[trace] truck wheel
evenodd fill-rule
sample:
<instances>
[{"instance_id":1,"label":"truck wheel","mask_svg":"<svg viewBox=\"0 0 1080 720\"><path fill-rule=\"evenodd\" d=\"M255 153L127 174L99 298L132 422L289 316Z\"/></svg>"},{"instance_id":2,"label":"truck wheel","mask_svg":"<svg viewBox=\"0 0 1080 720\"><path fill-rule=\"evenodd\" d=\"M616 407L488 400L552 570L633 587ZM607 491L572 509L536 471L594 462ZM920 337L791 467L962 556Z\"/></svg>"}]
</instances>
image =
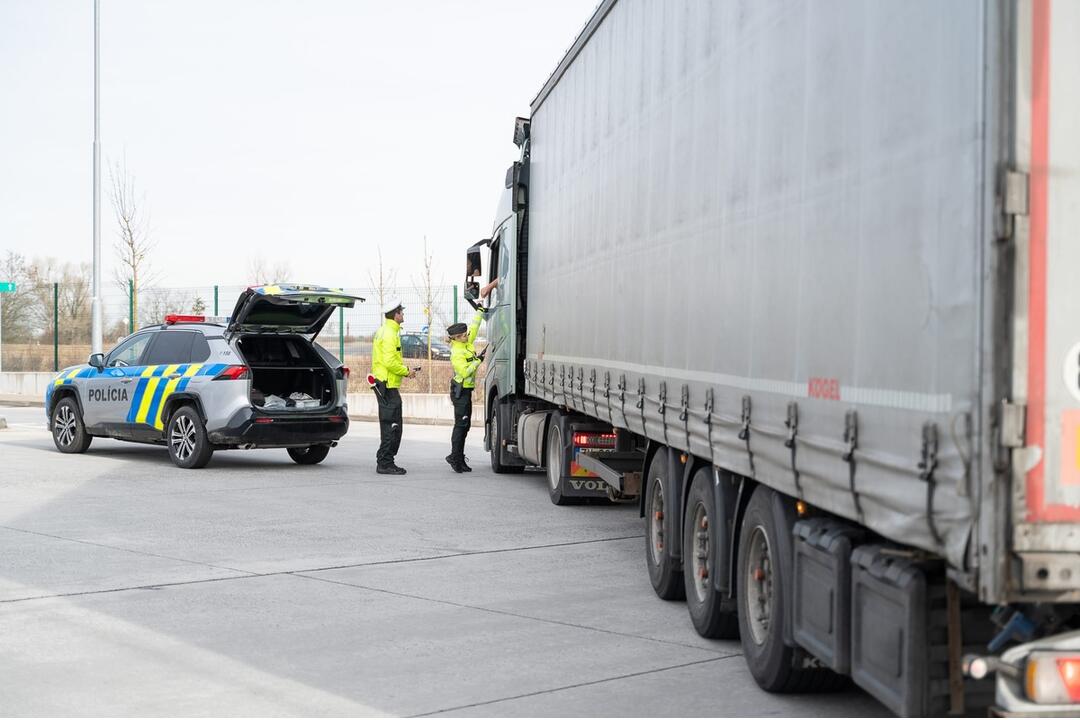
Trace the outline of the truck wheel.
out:
<instances>
[{"instance_id":1,"label":"truck wheel","mask_svg":"<svg viewBox=\"0 0 1080 720\"><path fill-rule=\"evenodd\" d=\"M173 413L168 423L166 436L171 458L178 467L186 469L196 469L205 467L211 459L213 452L203 423L197 411L189 406L182 406Z\"/></svg>"},{"instance_id":2,"label":"truck wheel","mask_svg":"<svg viewBox=\"0 0 1080 720\"><path fill-rule=\"evenodd\" d=\"M667 450L661 450L655 453L649 466L645 500L646 538L646 562L651 582L657 595L664 600L682 600L685 596L685 592L682 570L670 553L672 542L679 542L679 538L672 538L670 530L671 525L670 518L666 516L665 494L668 481Z\"/></svg>"},{"instance_id":3,"label":"truck wheel","mask_svg":"<svg viewBox=\"0 0 1080 720\"><path fill-rule=\"evenodd\" d=\"M87 432L76 400L70 396L60 399L53 408L51 421L52 435L56 448L63 453L84 453L89 447L93 438Z\"/></svg>"},{"instance_id":4,"label":"truck wheel","mask_svg":"<svg viewBox=\"0 0 1080 720\"><path fill-rule=\"evenodd\" d=\"M700 636L708 638L735 639L739 637L738 614L729 607L723 594L715 589L713 576L720 566L716 559L716 554L723 546L716 534L724 531L724 519L717 516L716 503L710 477L698 474L693 482L688 496L686 513L683 525L684 584L688 610L695 628Z\"/></svg>"},{"instance_id":5,"label":"truck wheel","mask_svg":"<svg viewBox=\"0 0 1080 720\"><path fill-rule=\"evenodd\" d=\"M782 568L790 567L791 558L782 558L781 553L789 552L789 545L781 538L791 538L793 519L786 516L775 493L766 487L757 487L744 514L740 533L737 570L738 617L741 642L746 662L757 684L766 691L782 693L796 693L838 689L845 684L846 678L826 669L816 668L795 668L796 651L783 642L791 580L783 577Z\"/></svg>"},{"instance_id":6,"label":"truck wheel","mask_svg":"<svg viewBox=\"0 0 1080 720\"><path fill-rule=\"evenodd\" d=\"M490 455L491 468L494 473L499 474L520 474L525 469L521 466L502 464L501 457L502 440L505 430L500 419L501 414L496 406L492 409L489 421L492 434L492 439Z\"/></svg>"},{"instance_id":7,"label":"truck wheel","mask_svg":"<svg viewBox=\"0 0 1080 720\"><path fill-rule=\"evenodd\" d=\"M563 494L564 482L562 475L563 462L562 431L556 422L550 429L547 444L547 454L546 471L549 490L549 496L553 504L561 506L570 504L571 499Z\"/></svg>"},{"instance_id":8,"label":"truck wheel","mask_svg":"<svg viewBox=\"0 0 1080 720\"><path fill-rule=\"evenodd\" d=\"M286 449L289 455L296 463L303 465L311 465L318 464L327 457L330 449L329 445L313 445L308 447L290 448Z\"/></svg>"}]
</instances>

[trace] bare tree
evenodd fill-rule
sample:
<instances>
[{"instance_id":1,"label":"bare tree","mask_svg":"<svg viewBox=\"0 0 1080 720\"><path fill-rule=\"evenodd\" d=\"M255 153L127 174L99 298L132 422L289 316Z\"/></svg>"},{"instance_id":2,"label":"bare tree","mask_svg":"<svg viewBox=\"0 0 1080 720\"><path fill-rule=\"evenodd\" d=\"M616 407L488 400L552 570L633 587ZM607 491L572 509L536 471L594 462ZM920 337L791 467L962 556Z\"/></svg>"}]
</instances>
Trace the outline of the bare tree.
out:
<instances>
[{"instance_id":1,"label":"bare tree","mask_svg":"<svg viewBox=\"0 0 1080 720\"><path fill-rule=\"evenodd\" d=\"M136 190L135 178L127 173L126 163L116 162L110 169L110 197L117 225L117 240L115 244L119 265L115 274L117 283L125 290L132 293L133 316L137 324L140 315L139 308L140 293L144 285L151 283L150 256L155 244L151 236L148 216L144 210L145 195L139 195ZM136 327L131 327L129 331L133 333Z\"/></svg>"},{"instance_id":2,"label":"bare tree","mask_svg":"<svg viewBox=\"0 0 1080 720\"><path fill-rule=\"evenodd\" d=\"M250 256L247 263L247 270L248 282L257 285L262 285L274 283L287 282L292 269L289 263L279 261L271 265L261 256Z\"/></svg>"},{"instance_id":3,"label":"bare tree","mask_svg":"<svg viewBox=\"0 0 1080 720\"><path fill-rule=\"evenodd\" d=\"M28 341L34 328L32 320L34 299L32 292L29 263L23 256L12 251L8 251L0 262L0 280L15 282L16 292L4 295L0 302L0 324L4 336L0 340L12 343L24 343Z\"/></svg>"},{"instance_id":4,"label":"bare tree","mask_svg":"<svg viewBox=\"0 0 1080 720\"><path fill-rule=\"evenodd\" d=\"M163 288L145 289L141 311L141 315L137 316L140 325L145 325L162 323L168 314L184 314L184 309L187 304L187 300L183 292L179 290Z\"/></svg>"},{"instance_id":5,"label":"bare tree","mask_svg":"<svg viewBox=\"0 0 1080 720\"><path fill-rule=\"evenodd\" d=\"M429 253L425 235L423 247L423 272L419 280L413 279L413 285L420 299L421 307L428 325L427 342L427 356L429 372L426 373L428 382L428 393L433 391L433 375L430 371L431 351L431 340L436 319L436 285L433 272L433 254Z\"/></svg>"},{"instance_id":6,"label":"bare tree","mask_svg":"<svg viewBox=\"0 0 1080 720\"><path fill-rule=\"evenodd\" d=\"M387 300L387 296L393 291L397 275L397 269L385 269L381 253L381 248L377 243L377 271L368 270L368 275L371 286L376 291L378 303L377 307L381 313Z\"/></svg>"}]
</instances>

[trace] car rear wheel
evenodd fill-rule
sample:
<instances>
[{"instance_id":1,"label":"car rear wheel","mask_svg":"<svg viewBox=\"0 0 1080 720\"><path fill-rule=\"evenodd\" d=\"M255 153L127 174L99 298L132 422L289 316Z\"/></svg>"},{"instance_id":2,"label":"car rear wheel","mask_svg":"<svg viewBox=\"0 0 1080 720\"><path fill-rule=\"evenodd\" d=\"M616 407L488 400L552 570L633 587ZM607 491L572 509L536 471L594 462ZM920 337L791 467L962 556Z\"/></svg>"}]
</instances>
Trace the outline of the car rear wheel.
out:
<instances>
[{"instance_id":1,"label":"car rear wheel","mask_svg":"<svg viewBox=\"0 0 1080 720\"><path fill-rule=\"evenodd\" d=\"M210 443L202 420L197 411L189 406L182 406L171 416L168 424L166 437L171 458L178 467L186 469L196 469L206 467L213 454L213 448Z\"/></svg>"},{"instance_id":2,"label":"car rear wheel","mask_svg":"<svg viewBox=\"0 0 1080 720\"><path fill-rule=\"evenodd\" d=\"M296 463L303 465L311 465L318 464L327 457L330 449L329 445L313 445L308 447L290 448L286 449L289 455Z\"/></svg>"},{"instance_id":3,"label":"car rear wheel","mask_svg":"<svg viewBox=\"0 0 1080 720\"><path fill-rule=\"evenodd\" d=\"M89 447L93 438L87 432L76 400L71 397L66 397L58 401L53 410L51 426L54 443L59 451L65 453L84 453Z\"/></svg>"}]
</instances>

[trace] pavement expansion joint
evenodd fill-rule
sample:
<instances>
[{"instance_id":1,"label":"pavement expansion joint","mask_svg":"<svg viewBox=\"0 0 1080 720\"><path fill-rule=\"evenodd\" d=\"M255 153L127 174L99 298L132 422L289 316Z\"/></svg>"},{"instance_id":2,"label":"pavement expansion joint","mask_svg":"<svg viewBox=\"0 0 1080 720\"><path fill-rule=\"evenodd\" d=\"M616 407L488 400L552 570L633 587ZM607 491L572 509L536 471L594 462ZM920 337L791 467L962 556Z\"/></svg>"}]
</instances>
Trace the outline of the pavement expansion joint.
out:
<instances>
[{"instance_id":1,"label":"pavement expansion joint","mask_svg":"<svg viewBox=\"0 0 1080 720\"><path fill-rule=\"evenodd\" d=\"M261 573L215 565L107 545L6 526L0 528L18 532L159 558L199 565L203 567L240 573L240 575L148 584L64 593L59 593L4 599L0 599L0 604L111 593L184 586L213 582L289 576L319 581L332 582L323 578L311 577L307 573L409 563L449 558L588 544L640 538L636 536L597 539L541 545L466 552L450 554L368 562L325 567L285 570Z\"/></svg>"},{"instance_id":2,"label":"pavement expansion joint","mask_svg":"<svg viewBox=\"0 0 1080 720\"><path fill-rule=\"evenodd\" d=\"M653 674L711 663L742 656L739 652L719 657L689 662L648 670L624 674L596 680L573 684L527 693L441 709L410 716L411 717L428 717L438 715L442 713L459 711L509 701L544 695L562 691L603 684L609 682L645 676Z\"/></svg>"},{"instance_id":3,"label":"pavement expansion joint","mask_svg":"<svg viewBox=\"0 0 1080 720\"><path fill-rule=\"evenodd\" d=\"M75 543L149 557L185 563L213 569L241 573L248 572L241 569L225 566L214 565L209 563L139 550L74 538L4 525L0 525L0 529Z\"/></svg>"},{"instance_id":4,"label":"pavement expansion joint","mask_svg":"<svg viewBox=\"0 0 1080 720\"><path fill-rule=\"evenodd\" d=\"M721 658L730 656L726 653L695 645L656 638L638 634L618 631L548 618L540 617L448 600L390 590L361 584L312 576L300 573L294 573L297 577L374 592L405 598L440 604L452 607L526 620L552 625L640 640L708 653L714 653Z\"/></svg>"}]
</instances>

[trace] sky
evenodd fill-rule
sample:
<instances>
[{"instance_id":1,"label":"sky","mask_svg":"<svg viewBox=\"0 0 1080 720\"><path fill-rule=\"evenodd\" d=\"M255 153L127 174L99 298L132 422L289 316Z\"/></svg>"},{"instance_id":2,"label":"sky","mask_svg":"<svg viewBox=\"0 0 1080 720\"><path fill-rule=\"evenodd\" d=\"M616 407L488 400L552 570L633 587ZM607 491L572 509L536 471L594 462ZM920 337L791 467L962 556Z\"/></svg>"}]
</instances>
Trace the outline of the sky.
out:
<instances>
[{"instance_id":1,"label":"sky","mask_svg":"<svg viewBox=\"0 0 1080 720\"><path fill-rule=\"evenodd\" d=\"M106 284L113 273L117 229L107 194L109 167L123 162L149 214L155 276L163 287L247 283L252 259L290 266L291 279L345 287L366 287L378 246L403 285L421 274L425 236L439 281L460 283L466 246L489 235L506 168L518 155L512 143L514 116L528 116L529 104L596 7L593 0L100 0L100 126L102 165L102 255ZM0 251L86 263L92 256L93 0L0 0Z\"/></svg>"}]
</instances>

